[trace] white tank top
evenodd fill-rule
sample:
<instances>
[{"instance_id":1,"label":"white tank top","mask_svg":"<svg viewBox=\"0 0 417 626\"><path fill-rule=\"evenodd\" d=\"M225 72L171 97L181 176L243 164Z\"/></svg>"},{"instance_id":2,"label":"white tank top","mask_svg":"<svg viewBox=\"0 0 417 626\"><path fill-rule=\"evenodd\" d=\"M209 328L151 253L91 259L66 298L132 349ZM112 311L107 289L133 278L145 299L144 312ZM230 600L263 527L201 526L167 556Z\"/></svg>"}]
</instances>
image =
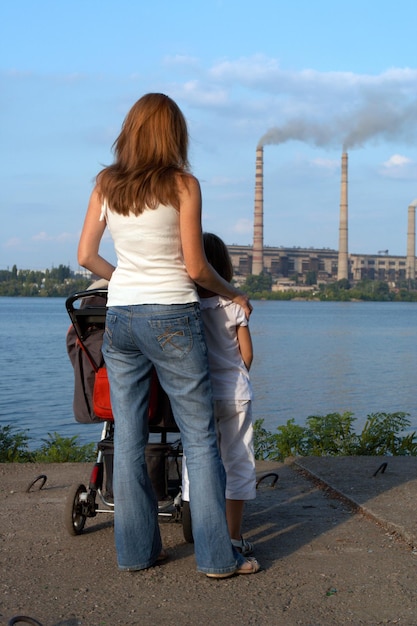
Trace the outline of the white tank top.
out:
<instances>
[{"instance_id":1,"label":"white tank top","mask_svg":"<svg viewBox=\"0 0 417 626\"><path fill-rule=\"evenodd\" d=\"M113 240L117 257L117 266L108 285L108 306L119 306L143 304L182 304L199 301L195 285L187 273L184 262L181 245L179 222L179 212L172 206L159 205L155 210L145 209L138 217L131 213L127 216L113 212L103 203L100 220L105 220Z\"/></svg>"}]
</instances>

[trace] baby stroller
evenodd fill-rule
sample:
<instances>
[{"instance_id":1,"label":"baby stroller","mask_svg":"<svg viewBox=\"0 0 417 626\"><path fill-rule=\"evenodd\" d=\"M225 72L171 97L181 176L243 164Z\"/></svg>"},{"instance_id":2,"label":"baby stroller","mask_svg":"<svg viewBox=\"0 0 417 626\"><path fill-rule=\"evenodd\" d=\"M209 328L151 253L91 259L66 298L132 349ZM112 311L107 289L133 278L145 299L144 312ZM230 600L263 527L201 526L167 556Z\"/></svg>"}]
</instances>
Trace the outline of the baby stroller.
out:
<instances>
[{"instance_id":1,"label":"baby stroller","mask_svg":"<svg viewBox=\"0 0 417 626\"><path fill-rule=\"evenodd\" d=\"M94 517L99 513L110 513L114 511L112 482L113 460L114 423L111 408L108 382L101 349L105 323L107 295L107 288L91 288L66 298L66 307L71 323L66 340L68 354L74 369L74 389L73 408L75 419L81 423L101 422L103 426L101 438L97 445L97 458L89 480L88 488L83 484L73 485L67 497L64 516L65 527L71 535L79 535L83 531L87 518ZM158 513L161 517L183 522L184 538L192 543L191 521L188 502L184 506L181 499L182 463L182 448L180 439L170 442L167 438L168 433L178 434L179 430L173 416L169 400L154 373L151 385L148 419L150 437L159 439L148 443L146 450L146 459L148 471L158 502Z\"/></svg>"}]
</instances>

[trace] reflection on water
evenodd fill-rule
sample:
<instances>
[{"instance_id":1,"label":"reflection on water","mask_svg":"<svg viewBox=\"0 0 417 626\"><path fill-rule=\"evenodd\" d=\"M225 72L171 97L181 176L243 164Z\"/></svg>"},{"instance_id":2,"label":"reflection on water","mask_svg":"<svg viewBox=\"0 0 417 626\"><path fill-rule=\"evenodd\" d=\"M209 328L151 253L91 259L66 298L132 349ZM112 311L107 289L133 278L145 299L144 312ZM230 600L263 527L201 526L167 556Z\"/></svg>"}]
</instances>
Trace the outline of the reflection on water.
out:
<instances>
[{"instance_id":1,"label":"reflection on water","mask_svg":"<svg viewBox=\"0 0 417 626\"><path fill-rule=\"evenodd\" d=\"M409 412L413 427L417 429L417 329L415 324L417 303L333 303L299 302L255 302L250 324L255 353L251 374L255 393L254 416L265 420L264 426L271 431L292 417L296 423L303 424L309 415L324 415L331 412L352 411L357 419L356 426L361 429L368 413L402 411ZM81 443L99 440L101 426L77 424L72 414L73 373L66 351L65 337L69 322L63 299L17 298L0 298L0 425L13 424L22 429L28 429L31 440L37 445L53 431L65 436L79 435Z\"/></svg>"}]
</instances>

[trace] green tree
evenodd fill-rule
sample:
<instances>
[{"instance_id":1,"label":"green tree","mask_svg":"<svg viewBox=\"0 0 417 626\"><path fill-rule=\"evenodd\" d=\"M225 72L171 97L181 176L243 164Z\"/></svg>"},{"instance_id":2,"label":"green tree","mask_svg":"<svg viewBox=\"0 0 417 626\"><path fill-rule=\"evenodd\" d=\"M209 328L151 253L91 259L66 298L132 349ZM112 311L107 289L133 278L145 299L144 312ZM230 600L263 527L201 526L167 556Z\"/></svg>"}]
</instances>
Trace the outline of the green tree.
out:
<instances>
[{"instance_id":1,"label":"green tree","mask_svg":"<svg viewBox=\"0 0 417 626\"><path fill-rule=\"evenodd\" d=\"M247 277L245 282L242 286L242 290L246 292L250 296L256 293L266 292L270 292L272 287L272 279L271 275L265 273L258 275L250 275Z\"/></svg>"},{"instance_id":2,"label":"green tree","mask_svg":"<svg viewBox=\"0 0 417 626\"><path fill-rule=\"evenodd\" d=\"M311 270L306 273L305 284L308 285L316 285L317 283L317 272Z\"/></svg>"},{"instance_id":3,"label":"green tree","mask_svg":"<svg viewBox=\"0 0 417 626\"><path fill-rule=\"evenodd\" d=\"M65 279L69 278L71 273L70 267L61 264L56 268L52 268L49 275L51 279L55 280L61 283L65 281Z\"/></svg>"}]
</instances>

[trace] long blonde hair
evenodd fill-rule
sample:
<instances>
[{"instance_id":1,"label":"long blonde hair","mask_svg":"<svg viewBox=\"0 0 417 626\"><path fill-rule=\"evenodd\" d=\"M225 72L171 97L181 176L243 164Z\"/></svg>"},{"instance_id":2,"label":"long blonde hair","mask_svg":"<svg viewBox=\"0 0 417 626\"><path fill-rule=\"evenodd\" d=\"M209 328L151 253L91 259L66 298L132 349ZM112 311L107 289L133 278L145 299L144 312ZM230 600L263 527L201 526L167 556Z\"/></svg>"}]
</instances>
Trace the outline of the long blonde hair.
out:
<instances>
[{"instance_id":1,"label":"long blonde hair","mask_svg":"<svg viewBox=\"0 0 417 626\"><path fill-rule=\"evenodd\" d=\"M186 121L177 104L165 94L149 93L140 98L129 111L124 121L119 135L112 146L115 156L114 163L100 171L96 179L101 198L106 200L110 209L119 214L126 215L130 212L140 215L146 207L154 208L160 204L171 205L179 209L178 181L180 176L186 185L189 173L188 150L188 131Z\"/></svg>"}]
</instances>

